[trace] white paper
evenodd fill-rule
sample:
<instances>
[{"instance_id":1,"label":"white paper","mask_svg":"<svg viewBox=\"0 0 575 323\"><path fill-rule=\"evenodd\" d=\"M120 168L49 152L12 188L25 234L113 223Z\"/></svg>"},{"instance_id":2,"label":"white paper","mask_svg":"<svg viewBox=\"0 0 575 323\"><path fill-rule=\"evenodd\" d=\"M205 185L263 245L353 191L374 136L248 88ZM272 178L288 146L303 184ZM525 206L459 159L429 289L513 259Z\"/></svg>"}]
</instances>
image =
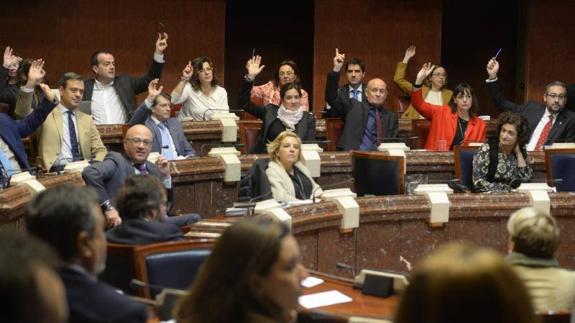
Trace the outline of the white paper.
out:
<instances>
[{"instance_id":1,"label":"white paper","mask_svg":"<svg viewBox=\"0 0 575 323\"><path fill-rule=\"evenodd\" d=\"M309 276L301 282L301 285L306 288L310 288L318 285L324 282L325 281L321 279L316 277Z\"/></svg>"},{"instance_id":2,"label":"white paper","mask_svg":"<svg viewBox=\"0 0 575 323\"><path fill-rule=\"evenodd\" d=\"M352 299L338 291L332 290L333 291L328 291L314 294L306 295L299 297L299 304L307 309L310 309L337 304L344 303L353 301Z\"/></svg>"}]
</instances>

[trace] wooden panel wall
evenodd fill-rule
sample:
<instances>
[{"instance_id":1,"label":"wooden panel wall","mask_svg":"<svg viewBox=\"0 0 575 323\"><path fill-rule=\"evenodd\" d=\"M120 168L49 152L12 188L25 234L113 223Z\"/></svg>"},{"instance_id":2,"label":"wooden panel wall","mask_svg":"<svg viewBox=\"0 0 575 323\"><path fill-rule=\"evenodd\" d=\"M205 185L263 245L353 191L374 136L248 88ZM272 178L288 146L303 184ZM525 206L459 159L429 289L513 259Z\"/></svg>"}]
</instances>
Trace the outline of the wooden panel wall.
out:
<instances>
[{"instance_id":1,"label":"wooden panel wall","mask_svg":"<svg viewBox=\"0 0 575 323\"><path fill-rule=\"evenodd\" d=\"M423 1L411 0L366 0L354 2L342 0L316 0L315 6L314 91L314 111L321 111L325 105L324 94L326 74L332 67L336 47L348 57L359 57L366 63L366 79L377 77L383 78L388 87L389 93L386 105L395 107L394 97L402 93L393 83L393 75L397 62L403 59L406 48L412 44L417 45L417 53L410 63L407 78L413 81L418 70L425 61L439 62L440 58L441 46L442 0ZM343 72L340 84L346 81Z\"/></svg>"},{"instance_id":2,"label":"wooden panel wall","mask_svg":"<svg viewBox=\"0 0 575 323\"><path fill-rule=\"evenodd\" d=\"M166 91L170 92L179 80L180 73L187 61L199 55L208 55L213 59L217 68L217 75L223 80L224 50L225 0L187 0L153 1L149 0L131 1L102 0L97 2L52 0L53 1L14 1L3 4L2 17L0 21L0 45L3 51L5 46L9 45L15 48L17 54L23 57L43 57L46 61L47 76L53 88L61 74L70 71L75 71L87 77L92 77L89 61L90 56L96 49L109 49L115 56L117 72L138 75L145 73L152 59L159 22L164 24L169 35L169 46L167 50L163 81Z\"/></svg>"},{"instance_id":3,"label":"wooden panel wall","mask_svg":"<svg viewBox=\"0 0 575 323\"><path fill-rule=\"evenodd\" d=\"M498 58L501 66L499 77L503 92L509 100L515 100L516 96L515 90L516 68L521 66L520 52L517 48L520 38L518 34L520 9L518 0L509 0L505 1L497 0L469 1L463 7L461 1L455 0L444 0L443 14L442 51L442 61L449 73L448 88L453 89L461 82L466 82L471 85L477 95L480 109L478 114L496 117L499 113L495 107L484 83L487 77L486 66L489 59L494 56L499 48L503 48Z\"/></svg>"},{"instance_id":4,"label":"wooden panel wall","mask_svg":"<svg viewBox=\"0 0 575 323\"><path fill-rule=\"evenodd\" d=\"M559 80L568 84L575 82L575 65L572 60L575 53L575 11L575 3L571 0L541 1L535 0L527 0L526 17L527 22L525 28L526 38L525 45L525 99L542 102L546 84L555 80Z\"/></svg>"}]
</instances>

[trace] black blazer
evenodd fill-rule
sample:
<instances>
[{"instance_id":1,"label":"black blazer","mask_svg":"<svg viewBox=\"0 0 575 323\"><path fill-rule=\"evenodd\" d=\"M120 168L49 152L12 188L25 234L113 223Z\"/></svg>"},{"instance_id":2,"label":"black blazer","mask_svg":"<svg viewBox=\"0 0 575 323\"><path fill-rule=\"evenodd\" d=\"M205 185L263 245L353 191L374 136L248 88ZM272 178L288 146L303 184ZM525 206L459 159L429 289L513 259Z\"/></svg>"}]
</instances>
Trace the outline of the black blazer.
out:
<instances>
[{"instance_id":1,"label":"black blazer","mask_svg":"<svg viewBox=\"0 0 575 323\"><path fill-rule=\"evenodd\" d=\"M504 96L499 85L498 80L494 82L486 82L487 87L496 106L500 111L509 111L519 113L525 117L528 121L530 129L530 137L543 116L546 109L544 105L537 103L533 101L529 101L525 104L521 105L515 103L507 100ZM544 145L550 145L557 141L562 142L571 141L575 141L575 113L564 108L558 114L548 137Z\"/></svg>"},{"instance_id":2,"label":"black blazer","mask_svg":"<svg viewBox=\"0 0 575 323\"><path fill-rule=\"evenodd\" d=\"M266 140L269 129L272 123L277 119L279 107L273 104L269 104L263 107L255 105L250 102L250 94L253 86L253 82L249 82L244 79L241 86L238 103L240 107L263 121L262 130L258 139L258 143L250 149L249 153L266 153ZM308 112L304 112L301 120L296 126L295 131L302 141L315 141L315 132L316 120L312 113Z\"/></svg>"},{"instance_id":3,"label":"black blazer","mask_svg":"<svg viewBox=\"0 0 575 323\"><path fill-rule=\"evenodd\" d=\"M119 225L105 232L106 234L108 242L118 243L122 244L139 245L171 241L185 240L185 237L178 227L172 224L153 221L148 221L144 219L126 219Z\"/></svg>"},{"instance_id":4,"label":"black blazer","mask_svg":"<svg viewBox=\"0 0 575 323\"><path fill-rule=\"evenodd\" d=\"M66 290L66 294L69 310L69 323L93 323L100 322L115 323L146 322L147 318L147 309L145 305L135 302L128 297L118 293L114 288L104 283L98 282L95 277L90 277L87 273L83 273L69 268L62 268L59 273Z\"/></svg>"},{"instance_id":5,"label":"black blazer","mask_svg":"<svg viewBox=\"0 0 575 323\"><path fill-rule=\"evenodd\" d=\"M351 105L351 100L349 92L349 84L346 84L339 88L338 87L340 73L332 70L327 74L327 78L325 90L325 99L326 103L330 105L330 109L327 109L327 104L326 107L324 117L336 117L345 118L345 115L340 114L342 113L341 109L333 108L335 106L340 105ZM365 90L367 84L362 84L362 89ZM362 93L362 102L365 97L365 93Z\"/></svg>"},{"instance_id":6,"label":"black blazer","mask_svg":"<svg viewBox=\"0 0 575 323\"><path fill-rule=\"evenodd\" d=\"M115 78L113 86L117 92L117 93L129 119L131 117L136 108L135 96L141 93L147 92L149 82L156 78L160 78L163 70L164 63L159 63L153 60L148 72L144 75L138 78L125 74L120 75ZM83 101L91 101L95 82L95 79L84 80L85 91L83 97Z\"/></svg>"}]
</instances>

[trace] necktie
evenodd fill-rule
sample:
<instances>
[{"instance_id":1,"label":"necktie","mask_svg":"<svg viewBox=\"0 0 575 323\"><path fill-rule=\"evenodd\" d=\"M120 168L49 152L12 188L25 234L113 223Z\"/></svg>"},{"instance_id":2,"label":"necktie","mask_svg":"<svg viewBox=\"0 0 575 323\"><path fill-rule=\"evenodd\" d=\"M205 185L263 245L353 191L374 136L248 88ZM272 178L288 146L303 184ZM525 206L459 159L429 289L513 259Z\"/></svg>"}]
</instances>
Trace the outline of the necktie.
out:
<instances>
[{"instance_id":1,"label":"necktie","mask_svg":"<svg viewBox=\"0 0 575 323\"><path fill-rule=\"evenodd\" d=\"M171 148L171 140L167 126L163 123L159 123L158 126L160 130L161 134L161 142L162 154L166 159L170 160L174 160L175 158L173 151Z\"/></svg>"},{"instance_id":2,"label":"necktie","mask_svg":"<svg viewBox=\"0 0 575 323\"><path fill-rule=\"evenodd\" d=\"M140 174L143 175L148 175L149 173L145 164L134 164L134 167L139 170Z\"/></svg>"},{"instance_id":3,"label":"necktie","mask_svg":"<svg viewBox=\"0 0 575 323\"><path fill-rule=\"evenodd\" d=\"M383 133L381 117L381 110L380 108L376 108L376 133L377 137L376 138L376 143L378 147L382 141Z\"/></svg>"},{"instance_id":4,"label":"necktie","mask_svg":"<svg viewBox=\"0 0 575 323\"><path fill-rule=\"evenodd\" d=\"M553 121L553 115L550 115L548 121L545 125L542 131L535 147L535 150L538 151L542 150L542 147L546 141L552 127Z\"/></svg>"},{"instance_id":5,"label":"necktie","mask_svg":"<svg viewBox=\"0 0 575 323\"><path fill-rule=\"evenodd\" d=\"M353 99L354 99L358 101L359 101L359 90L355 89L353 90L352 91L352 95Z\"/></svg>"},{"instance_id":6,"label":"necktie","mask_svg":"<svg viewBox=\"0 0 575 323\"><path fill-rule=\"evenodd\" d=\"M72 156L74 161L82 160L83 159L80 153L78 143L78 139L77 141L75 126L73 120L74 113L71 111L67 111L68 117L68 127L70 139Z\"/></svg>"}]
</instances>

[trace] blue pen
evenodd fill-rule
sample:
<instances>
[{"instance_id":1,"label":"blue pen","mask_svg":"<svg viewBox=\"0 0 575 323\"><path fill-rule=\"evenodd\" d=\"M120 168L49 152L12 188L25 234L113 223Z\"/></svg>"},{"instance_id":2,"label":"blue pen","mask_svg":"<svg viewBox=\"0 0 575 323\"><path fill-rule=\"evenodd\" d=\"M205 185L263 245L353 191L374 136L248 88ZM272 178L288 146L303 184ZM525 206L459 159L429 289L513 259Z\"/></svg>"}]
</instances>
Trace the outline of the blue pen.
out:
<instances>
[{"instance_id":1,"label":"blue pen","mask_svg":"<svg viewBox=\"0 0 575 323\"><path fill-rule=\"evenodd\" d=\"M496 54L494 58L494 59L498 59L497 58L500 53L502 49L503 48L499 48L499 49Z\"/></svg>"}]
</instances>

